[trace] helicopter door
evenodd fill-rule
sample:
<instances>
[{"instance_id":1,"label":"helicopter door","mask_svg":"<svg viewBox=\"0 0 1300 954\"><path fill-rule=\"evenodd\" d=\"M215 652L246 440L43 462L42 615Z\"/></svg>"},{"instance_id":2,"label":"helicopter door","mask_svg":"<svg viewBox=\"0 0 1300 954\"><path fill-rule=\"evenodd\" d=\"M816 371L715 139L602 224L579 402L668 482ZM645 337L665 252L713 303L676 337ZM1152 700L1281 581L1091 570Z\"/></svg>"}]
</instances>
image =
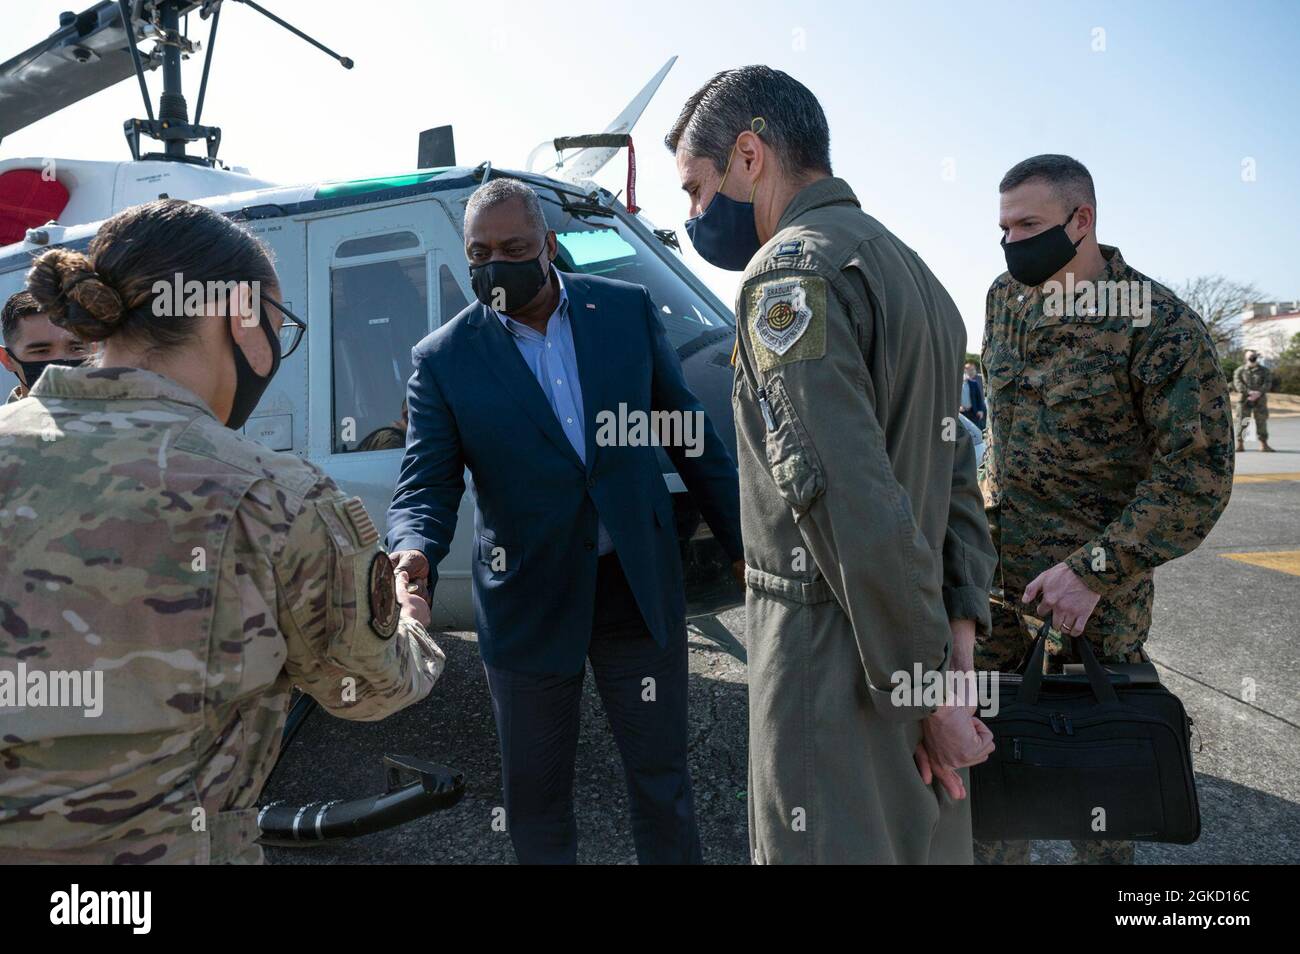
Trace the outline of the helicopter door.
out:
<instances>
[{"instance_id":1,"label":"helicopter door","mask_svg":"<svg viewBox=\"0 0 1300 954\"><path fill-rule=\"evenodd\" d=\"M309 456L347 493L359 496L377 527L383 528L404 452L406 423L405 393L412 370L411 349L443 320L451 319L467 301L459 281L465 266L458 238L437 233L440 218L432 214L427 201L329 216L308 223L308 272L310 392ZM472 627L468 573L473 524L473 499L466 493L450 553L440 568L440 593L431 608L435 627ZM438 250L450 240L450 256Z\"/></svg>"},{"instance_id":2,"label":"helicopter door","mask_svg":"<svg viewBox=\"0 0 1300 954\"><path fill-rule=\"evenodd\" d=\"M428 217L419 215L414 204L333 216L308 223L310 345L310 454L346 491L359 495L380 527L393 489L405 442L405 388L411 372L410 349L436 326L438 318L437 273Z\"/></svg>"}]
</instances>

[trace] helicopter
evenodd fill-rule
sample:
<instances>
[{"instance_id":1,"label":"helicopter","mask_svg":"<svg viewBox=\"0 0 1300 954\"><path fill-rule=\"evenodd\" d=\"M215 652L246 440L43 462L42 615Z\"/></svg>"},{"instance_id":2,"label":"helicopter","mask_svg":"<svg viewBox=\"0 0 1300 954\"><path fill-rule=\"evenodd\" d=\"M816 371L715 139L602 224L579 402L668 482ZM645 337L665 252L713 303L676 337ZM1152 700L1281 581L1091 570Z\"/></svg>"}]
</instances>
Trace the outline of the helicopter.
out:
<instances>
[{"instance_id":1,"label":"helicopter","mask_svg":"<svg viewBox=\"0 0 1300 954\"><path fill-rule=\"evenodd\" d=\"M242 432L275 451L296 454L318 464L346 493L360 497L372 519L382 527L405 450L405 393L412 346L474 301L463 249L464 212L469 195L490 178L511 177L532 187L558 240L557 269L630 281L647 287L692 389L735 457L735 435L730 406L735 321L731 311L684 264L675 232L655 227L636 205L633 127L677 58L672 56L602 132L556 138L533 148L521 170L457 162L451 126L433 127L420 134L414 168L369 178L284 185L259 178L220 159L221 130L200 122L222 9L237 2L262 14L350 69L355 64L251 0L103 0L81 13L63 13L52 35L0 65L0 139L132 76L139 84L147 117L123 123L130 159L113 161L41 157L0 159L0 301L21 289L33 259L51 247L86 249L102 221L126 207L164 197L192 200L241 222L274 252L284 303L308 323L305 345L285 360ZM265 806L260 819L263 844L300 845L365 834L456 803L465 779L452 769L404 756L385 756L389 785L381 795L347 802ZM689 628L744 660L744 647L715 615L744 601L727 558L661 447L661 470L672 497L685 581ZM454 539L430 602L433 629L469 631L475 628L470 576L474 500L469 475ZM211 20L193 122L183 92L181 63L203 47L189 36L189 15ZM627 190L619 198L591 178L623 150L628 158ZM289 712L282 752L315 706L310 696L301 695ZM161 69L162 89L156 113L150 100L146 75ZM555 162L538 172L533 167L552 149ZM142 152L148 138L161 143L161 152Z\"/></svg>"}]
</instances>

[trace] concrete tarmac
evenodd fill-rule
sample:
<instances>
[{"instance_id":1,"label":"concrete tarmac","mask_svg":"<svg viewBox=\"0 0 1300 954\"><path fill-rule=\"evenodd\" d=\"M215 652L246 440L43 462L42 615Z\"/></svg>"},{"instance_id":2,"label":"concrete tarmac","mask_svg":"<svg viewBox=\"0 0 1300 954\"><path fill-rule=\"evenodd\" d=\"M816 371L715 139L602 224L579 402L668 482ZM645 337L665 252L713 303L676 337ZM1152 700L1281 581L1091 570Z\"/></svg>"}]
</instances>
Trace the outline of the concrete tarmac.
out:
<instances>
[{"instance_id":1,"label":"concrete tarmac","mask_svg":"<svg viewBox=\"0 0 1300 954\"><path fill-rule=\"evenodd\" d=\"M1194 751L1203 822L1202 839L1190 846L1140 844L1137 863L1300 863L1300 416L1276 416L1268 422L1274 454L1260 453L1253 442L1237 458L1237 478L1230 506L1200 549L1156 571L1156 612L1148 649L1168 687L1180 696L1195 722ZM383 787L382 753L401 753L443 762L467 773L467 795L457 807L385 832L323 848L267 849L271 863L513 863L508 835L493 828L494 810L501 805L500 767L490 701L473 633L445 633L438 638L448 656L447 669L429 699L381 723L358 725L315 713L283 758L263 798L305 801L370 795ZM694 635L690 639L691 764L706 862L747 863L746 768L746 667L707 639ZM580 836L579 861L586 863L635 863L621 764L590 676L584 696L575 799ZM1064 863L1071 854L1068 844L1045 842L1034 848L1037 863ZM720 617L744 642L744 612L737 609Z\"/></svg>"}]
</instances>

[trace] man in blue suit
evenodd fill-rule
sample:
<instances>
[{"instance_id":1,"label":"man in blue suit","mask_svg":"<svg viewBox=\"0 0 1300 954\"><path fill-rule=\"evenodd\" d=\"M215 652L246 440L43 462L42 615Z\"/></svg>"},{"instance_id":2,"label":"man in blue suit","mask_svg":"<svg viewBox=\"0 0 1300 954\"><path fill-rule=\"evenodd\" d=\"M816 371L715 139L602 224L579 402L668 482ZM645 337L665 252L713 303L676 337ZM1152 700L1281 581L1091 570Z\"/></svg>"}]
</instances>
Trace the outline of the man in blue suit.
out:
<instances>
[{"instance_id":1,"label":"man in blue suit","mask_svg":"<svg viewBox=\"0 0 1300 954\"><path fill-rule=\"evenodd\" d=\"M624 762L638 860L643 863L693 863L701 860L687 761L687 657L683 581L671 500L648 432L618 425L658 411L677 421L673 434L696 438L664 446L715 535L743 573L737 468L691 391L644 287L597 277L559 273L552 265L558 250L535 193L519 180L501 178L482 185L467 204L464 235L477 301L414 348L406 455L389 515L388 545L399 574L418 592L436 585L436 566L449 550L468 467L476 497L473 575L476 623L499 735L508 831L521 863L574 863L577 841L573 791L582 686L588 658Z\"/></svg>"}]
</instances>

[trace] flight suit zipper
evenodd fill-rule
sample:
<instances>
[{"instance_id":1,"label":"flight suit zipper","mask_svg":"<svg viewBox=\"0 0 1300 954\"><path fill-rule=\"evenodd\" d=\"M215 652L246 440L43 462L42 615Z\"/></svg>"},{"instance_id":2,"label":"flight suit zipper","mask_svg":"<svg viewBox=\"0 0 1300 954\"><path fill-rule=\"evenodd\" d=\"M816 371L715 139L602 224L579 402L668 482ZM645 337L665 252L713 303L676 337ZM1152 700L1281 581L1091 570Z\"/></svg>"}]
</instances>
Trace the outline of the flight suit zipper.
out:
<instances>
[{"instance_id":1,"label":"flight suit zipper","mask_svg":"<svg viewBox=\"0 0 1300 954\"><path fill-rule=\"evenodd\" d=\"M757 390L758 401L766 427L769 432L775 431L777 427L772 410L767 397L766 389L760 386Z\"/></svg>"}]
</instances>

